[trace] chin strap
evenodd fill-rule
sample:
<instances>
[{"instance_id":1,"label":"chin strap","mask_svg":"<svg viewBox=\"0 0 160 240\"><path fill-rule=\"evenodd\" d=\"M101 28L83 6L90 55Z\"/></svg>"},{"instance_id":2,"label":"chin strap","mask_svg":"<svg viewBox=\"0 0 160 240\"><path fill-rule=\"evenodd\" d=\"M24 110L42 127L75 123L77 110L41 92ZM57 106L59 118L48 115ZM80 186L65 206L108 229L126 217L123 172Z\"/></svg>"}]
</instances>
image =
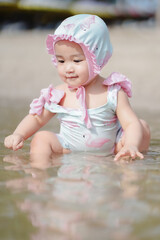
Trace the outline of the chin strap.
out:
<instances>
[{"instance_id":1,"label":"chin strap","mask_svg":"<svg viewBox=\"0 0 160 240\"><path fill-rule=\"evenodd\" d=\"M81 86L77 89L76 94L76 96L80 103L82 112L82 121L83 119L85 123L87 127L87 128L91 128L92 126L88 113L86 105L85 94L85 88L82 86Z\"/></svg>"},{"instance_id":2,"label":"chin strap","mask_svg":"<svg viewBox=\"0 0 160 240\"><path fill-rule=\"evenodd\" d=\"M79 100L81 108L82 114L82 118L81 116L82 121L84 121L87 127L87 128L91 128L92 126L91 121L89 117L86 105L85 92L85 88L82 86L76 88L69 86L67 87L72 90L76 89L76 98Z\"/></svg>"}]
</instances>

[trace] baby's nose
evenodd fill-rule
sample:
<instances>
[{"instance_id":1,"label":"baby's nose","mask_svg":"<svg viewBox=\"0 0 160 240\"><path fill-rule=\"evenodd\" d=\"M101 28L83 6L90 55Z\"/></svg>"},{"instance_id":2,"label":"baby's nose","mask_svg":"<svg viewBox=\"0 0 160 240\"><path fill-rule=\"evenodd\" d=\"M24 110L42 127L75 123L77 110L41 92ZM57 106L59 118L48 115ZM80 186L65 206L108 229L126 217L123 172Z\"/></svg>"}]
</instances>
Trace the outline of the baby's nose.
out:
<instances>
[{"instance_id":1,"label":"baby's nose","mask_svg":"<svg viewBox=\"0 0 160 240\"><path fill-rule=\"evenodd\" d=\"M66 72L74 72L74 68L72 63L68 63L67 65L66 63Z\"/></svg>"}]
</instances>

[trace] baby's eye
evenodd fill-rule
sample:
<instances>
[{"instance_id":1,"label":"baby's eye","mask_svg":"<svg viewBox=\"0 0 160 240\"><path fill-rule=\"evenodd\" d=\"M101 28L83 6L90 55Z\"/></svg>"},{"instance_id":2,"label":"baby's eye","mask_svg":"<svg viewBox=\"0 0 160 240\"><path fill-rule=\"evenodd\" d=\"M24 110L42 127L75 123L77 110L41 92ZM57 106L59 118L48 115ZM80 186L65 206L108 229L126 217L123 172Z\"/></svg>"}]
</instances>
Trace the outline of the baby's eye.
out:
<instances>
[{"instance_id":1,"label":"baby's eye","mask_svg":"<svg viewBox=\"0 0 160 240\"><path fill-rule=\"evenodd\" d=\"M64 60L58 60L59 63L64 63Z\"/></svg>"},{"instance_id":2,"label":"baby's eye","mask_svg":"<svg viewBox=\"0 0 160 240\"><path fill-rule=\"evenodd\" d=\"M78 59L73 61L76 63L78 63L82 61L83 60Z\"/></svg>"}]
</instances>

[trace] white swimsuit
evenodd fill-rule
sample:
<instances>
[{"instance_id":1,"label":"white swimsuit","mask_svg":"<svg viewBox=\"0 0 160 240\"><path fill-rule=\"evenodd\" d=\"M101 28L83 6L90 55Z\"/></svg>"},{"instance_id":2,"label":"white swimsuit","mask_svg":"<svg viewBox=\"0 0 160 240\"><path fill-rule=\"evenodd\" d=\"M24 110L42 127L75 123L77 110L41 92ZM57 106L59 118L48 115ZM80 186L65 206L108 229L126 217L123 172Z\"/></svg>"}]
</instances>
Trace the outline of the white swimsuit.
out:
<instances>
[{"instance_id":1,"label":"white swimsuit","mask_svg":"<svg viewBox=\"0 0 160 240\"><path fill-rule=\"evenodd\" d=\"M113 153L116 140L116 137L119 126L119 122L117 119L115 112L117 104L117 86L112 86L108 88L106 99L106 104L102 106L92 109L88 109L88 114L92 123L92 126L89 130L84 122L81 118L81 110L67 109L57 104L53 103L50 104L46 103L44 107L51 112L57 113L57 116L61 123L60 132L61 133L57 134L59 140L63 147L71 150L72 151L83 151L100 153L103 155L107 155Z\"/></svg>"},{"instance_id":2,"label":"white swimsuit","mask_svg":"<svg viewBox=\"0 0 160 240\"><path fill-rule=\"evenodd\" d=\"M117 98L118 92L121 88L130 96L131 95L130 88L130 82L122 75L114 73L102 83L108 85L106 96L106 104L97 108L87 109L87 113L89 117L92 126L88 128L86 123L82 117L82 109L72 109L66 108L58 104L64 95L64 91L59 90L55 89L51 86L49 88L41 90L41 95L38 99L34 99L31 105L30 114L41 114L43 107L49 111L53 113L57 113L57 117L60 122L60 132L57 136L62 146L73 151L82 151L94 153L102 155L108 155L114 153L115 144L117 141L117 135L121 127L116 115L117 102ZM117 74L119 79L117 82Z\"/></svg>"}]
</instances>

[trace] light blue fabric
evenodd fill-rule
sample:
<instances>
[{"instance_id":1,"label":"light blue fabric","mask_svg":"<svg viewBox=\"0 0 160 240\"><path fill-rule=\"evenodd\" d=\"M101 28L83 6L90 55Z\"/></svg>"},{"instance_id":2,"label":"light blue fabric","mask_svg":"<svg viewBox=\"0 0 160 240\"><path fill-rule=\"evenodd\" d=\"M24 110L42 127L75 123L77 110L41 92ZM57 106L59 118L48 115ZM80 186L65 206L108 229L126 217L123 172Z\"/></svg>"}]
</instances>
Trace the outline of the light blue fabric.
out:
<instances>
[{"instance_id":1,"label":"light blue fabric","mask_svg":"<svg viewBox=\"0 0 160 240\"><path fill-rule=\"evenodd\" d=\"M79 14L68 18L63 21L56 30L53 35L49 34L46 42L48 51L48 53L52 55L52 60L55 65L57 64L54 47L55 43L60 40L66 40L73 41L79 44L82 48L88 63L89 73L89 81L96 75L100 73L100 71L110 58L112 54L112 46L110 41L109 34L107 26L103 20L99 17L95 15L83 14Z\"/></svg>"},{"instance_id":2,"label":"light blue fabric","mask_svg":"<svg viewBox=\"0 0 160 240\"><path fill-rule=\"evenodd\" d=\"M61 106L55 103L50 103L52 104L45 103L45 108L50 111L57 114L57 116L61 123L60 132L57 136L60 142L64 148L68 148L72 151L84 151L100 155L108 155L113 153L115 145L116 140L116 136L119 128L119 122L117 118L115 113L117 105L117 94L120 88L119 85L115 85L109 86L106 95L106 104L102 106L92 109L88 109L88 113L92 123L93 128L89 129L87 128L83 120L81 120L81 114L82 114L81 110L72 109L68 109Z\"/></svg>"}]
</instances>

